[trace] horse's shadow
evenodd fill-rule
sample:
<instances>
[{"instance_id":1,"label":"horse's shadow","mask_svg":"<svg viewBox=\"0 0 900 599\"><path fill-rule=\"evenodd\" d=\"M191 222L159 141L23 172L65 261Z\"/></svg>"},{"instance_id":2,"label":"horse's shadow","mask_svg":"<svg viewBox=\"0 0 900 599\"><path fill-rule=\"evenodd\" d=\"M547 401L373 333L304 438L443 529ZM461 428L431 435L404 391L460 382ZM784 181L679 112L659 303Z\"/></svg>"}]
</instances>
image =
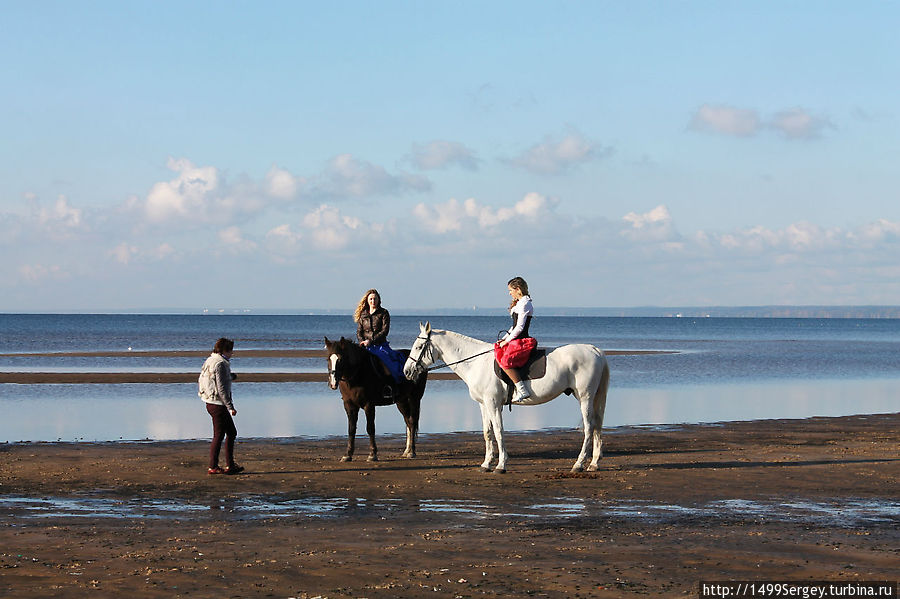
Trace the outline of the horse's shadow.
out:
<instances>
[{"instance_id":1,"label":"horse's shadow","mask_svg":"<svg viewBox=\"0 0 900 599\"><path fill-rule=\"evenodd\" d=\"M900 461L900 458L872 458L870 459L806 460L794 461L739 461L735 460L667 463L635 464L619 466L608 469L619 471L666 470L689 470L722 469L775 468L793 468L798 467L888 463Z\"/></svg>"},{"instance_id":2,"label":"horse's shadow","mask_svg":"<svg viewBox=\"0 0 900 599\"><path fill-rule=\"evenodd\" d=\"M671 454L706 453L721 451L716 449L683 449L673 448L665 450L645 450L641 449L625 450L608 450L604 448L603 456L605 460L616 457L642 456L651 455ZM546 449L526 451L517 451L511 447L511 453L520 458L527 458L547 460L562 459L567 459L571 458L571 450L563 449Z\"/></svg>"}]
</instances>

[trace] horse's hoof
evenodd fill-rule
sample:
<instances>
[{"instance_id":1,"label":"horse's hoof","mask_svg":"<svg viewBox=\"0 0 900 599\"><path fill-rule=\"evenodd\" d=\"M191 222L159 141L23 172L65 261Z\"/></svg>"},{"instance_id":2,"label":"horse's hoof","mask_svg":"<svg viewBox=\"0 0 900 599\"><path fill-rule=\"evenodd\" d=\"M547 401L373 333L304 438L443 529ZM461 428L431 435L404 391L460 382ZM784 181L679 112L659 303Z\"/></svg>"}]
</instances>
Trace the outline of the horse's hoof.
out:
<instances>
[{"instance_id":1,"label":"horse's hoof","mask_svg":"<svg viewBox=\"0 0 900 599\"><path fill-rule=\"evenodd\" d=\"M481 465L480 470L481 472L486 473L490 472L491 471L490 468L482 466Z\"/></svg>"},{"instance_id":2,"label":"horse's hoof","mask_svg":"<svg viewBox=\"0 0 900 599\"><path fill-rule=\"evenodd\" d=\"M340 462L348 462L352 461L352 456L343 456L340 460Z\"/></svg>"},{"instance_id":3,"label":"horse's hoof","mask_svg":"<svg viewBox=\"0 0 900 599\"><path fill-rule=\"evenodd\" d=\"M409 452L411 453L406 453L402 454L402 457L410 459L416 457L416 454L413 452Z\"/></svg>"},{"instance_id":4,"label":"horse's hoof","mask_svg":"<svg viewBox=\"0 0 900 599\"><path fill-rule=\"evenodd\" d=\"M374 455L370 455L369 457L368 455L367 461L372 462L378 461L378 457Z\"/></svg>"},{"instance_id":5,"label":"horse's hoof","mask_svg":"<svg viewBox=\"0 0 900 599\"><path fill-rule=\"evenodd\" d=\"M498 468L494 470L495 475L496 474L504 474L506 473L506 469L504 469Z\"/></svg>"},{"instance_id":6,"label":"horse's hoof","mask_svg":"<svg viewBox=\"0 0 900 599\"><path fill-rule=\"evenodd\" d=\"M577 473L585 471L583 466L573 466L570 472Z\"/></svg>"},{"instance_id":7,"label":"horse's hoof","mask_svg":"<svg viewBox=\"0 0 900 599\"><path fill-rule=\"evenodd\" d=\"M587 471L592 472L598 471L599 467L595 464L592 464L588 466Z\"/></svg>"}]
</instances>

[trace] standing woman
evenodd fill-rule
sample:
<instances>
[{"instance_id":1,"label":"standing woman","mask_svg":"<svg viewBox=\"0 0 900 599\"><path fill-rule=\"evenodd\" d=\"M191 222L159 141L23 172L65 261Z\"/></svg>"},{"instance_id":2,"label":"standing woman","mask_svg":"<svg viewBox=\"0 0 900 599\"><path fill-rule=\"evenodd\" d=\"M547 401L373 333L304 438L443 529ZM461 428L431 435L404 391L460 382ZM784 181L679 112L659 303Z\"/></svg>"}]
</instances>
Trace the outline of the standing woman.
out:
<instances>
[{"instance_id":1,"label":"standing woman","mask_svg":"<svg viewBox=\"0 0 900 599\"><path fill-rule=\"evenodd\" d=\"M233 453L237 431L232 417L237 414L232 401L232 383L233 377L230 367L230 359L233 355L234 341L226 338L219 338L216 343L212 353L203 365L199 379L199 395L204 402L213 422L213 436L210 448L208 474L237 474L245 469L234 462ZM226 439L225 448L226 468L220 468L218 462L223 439Z\"/></svg>"},{"instance_id":2,"label":"standing woman","mask_svg":"<svg viewBox=\"0 0 900 599\"><path fill-rule=\"evenodd\" d=\"M404 382L403 368L406 358L401 354L390 347L387 339L390 329L390 314L381 304L381 297L377 290L369 289L360 301L354 314L354 319L357 324L357 336L360 345L378 357L389 371L395 382ZM389 389L390 393L393 394L393 389Z\"/></svg>"},{"instance_id":3,"label":"standing woman","mask_svg":"<svg viewBox=\"0 0 900 599\"><path fill-rule=\"evenodd\" d=\"M514 323L507 332L495 345L495 357L498 363L515 385L516 393L513 401L519 402L532 396L521 379L517 369L521 367L526 363L531 352L537 345L536 340L529 336L529 328L533 313L532 299L529 294L527 282L521 277L515 277L508 282L508 290L512 300L509 310Z\"/></svg>"}]
</instances>

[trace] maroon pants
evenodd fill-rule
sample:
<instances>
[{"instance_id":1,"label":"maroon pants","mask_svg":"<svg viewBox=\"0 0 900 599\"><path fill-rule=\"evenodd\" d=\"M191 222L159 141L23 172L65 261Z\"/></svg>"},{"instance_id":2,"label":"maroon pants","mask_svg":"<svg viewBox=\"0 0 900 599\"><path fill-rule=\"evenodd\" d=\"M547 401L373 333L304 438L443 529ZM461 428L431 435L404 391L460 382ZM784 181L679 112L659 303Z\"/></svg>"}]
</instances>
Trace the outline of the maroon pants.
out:
<instances>
[{"instance_id":1,"label":"maroon pants","mask_svg":"<svg viewBox=\"0 0 900 599\"><path fill-rule=\"evenodd\" d=\"M230 467L234 465L233 453L235 440L237 432L234 422L227 408L223 405L206 403L206 407L208 412L212 418L213 426L213 436L210 448L209 463L209 467L214 468L218 467L219 455L223 440L225 438L225 449L226 467Z\"/></svg>"}]
</instances>

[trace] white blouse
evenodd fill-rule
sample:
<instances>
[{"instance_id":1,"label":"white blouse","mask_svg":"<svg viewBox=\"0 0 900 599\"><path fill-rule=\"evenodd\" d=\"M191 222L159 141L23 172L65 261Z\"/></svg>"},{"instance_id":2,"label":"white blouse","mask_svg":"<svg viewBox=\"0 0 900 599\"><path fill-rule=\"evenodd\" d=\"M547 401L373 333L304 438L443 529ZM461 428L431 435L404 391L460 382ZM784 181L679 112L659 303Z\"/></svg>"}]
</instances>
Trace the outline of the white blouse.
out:
<instances>
[{"instance_id":1,"label":"white blouse","mask_svg":"<svg viewBox=\"0 0 900 599\"><path fill-rule=\"evenodd\" d=\"M515 322L510 328L506 334L502 339L504 342L517 337L524 329L527 321L527 317L533 315L533 305L530 296L526 295L519 299L515 305L510 310L510 315L516 315Z\"/></svg>"}]
</instances>

